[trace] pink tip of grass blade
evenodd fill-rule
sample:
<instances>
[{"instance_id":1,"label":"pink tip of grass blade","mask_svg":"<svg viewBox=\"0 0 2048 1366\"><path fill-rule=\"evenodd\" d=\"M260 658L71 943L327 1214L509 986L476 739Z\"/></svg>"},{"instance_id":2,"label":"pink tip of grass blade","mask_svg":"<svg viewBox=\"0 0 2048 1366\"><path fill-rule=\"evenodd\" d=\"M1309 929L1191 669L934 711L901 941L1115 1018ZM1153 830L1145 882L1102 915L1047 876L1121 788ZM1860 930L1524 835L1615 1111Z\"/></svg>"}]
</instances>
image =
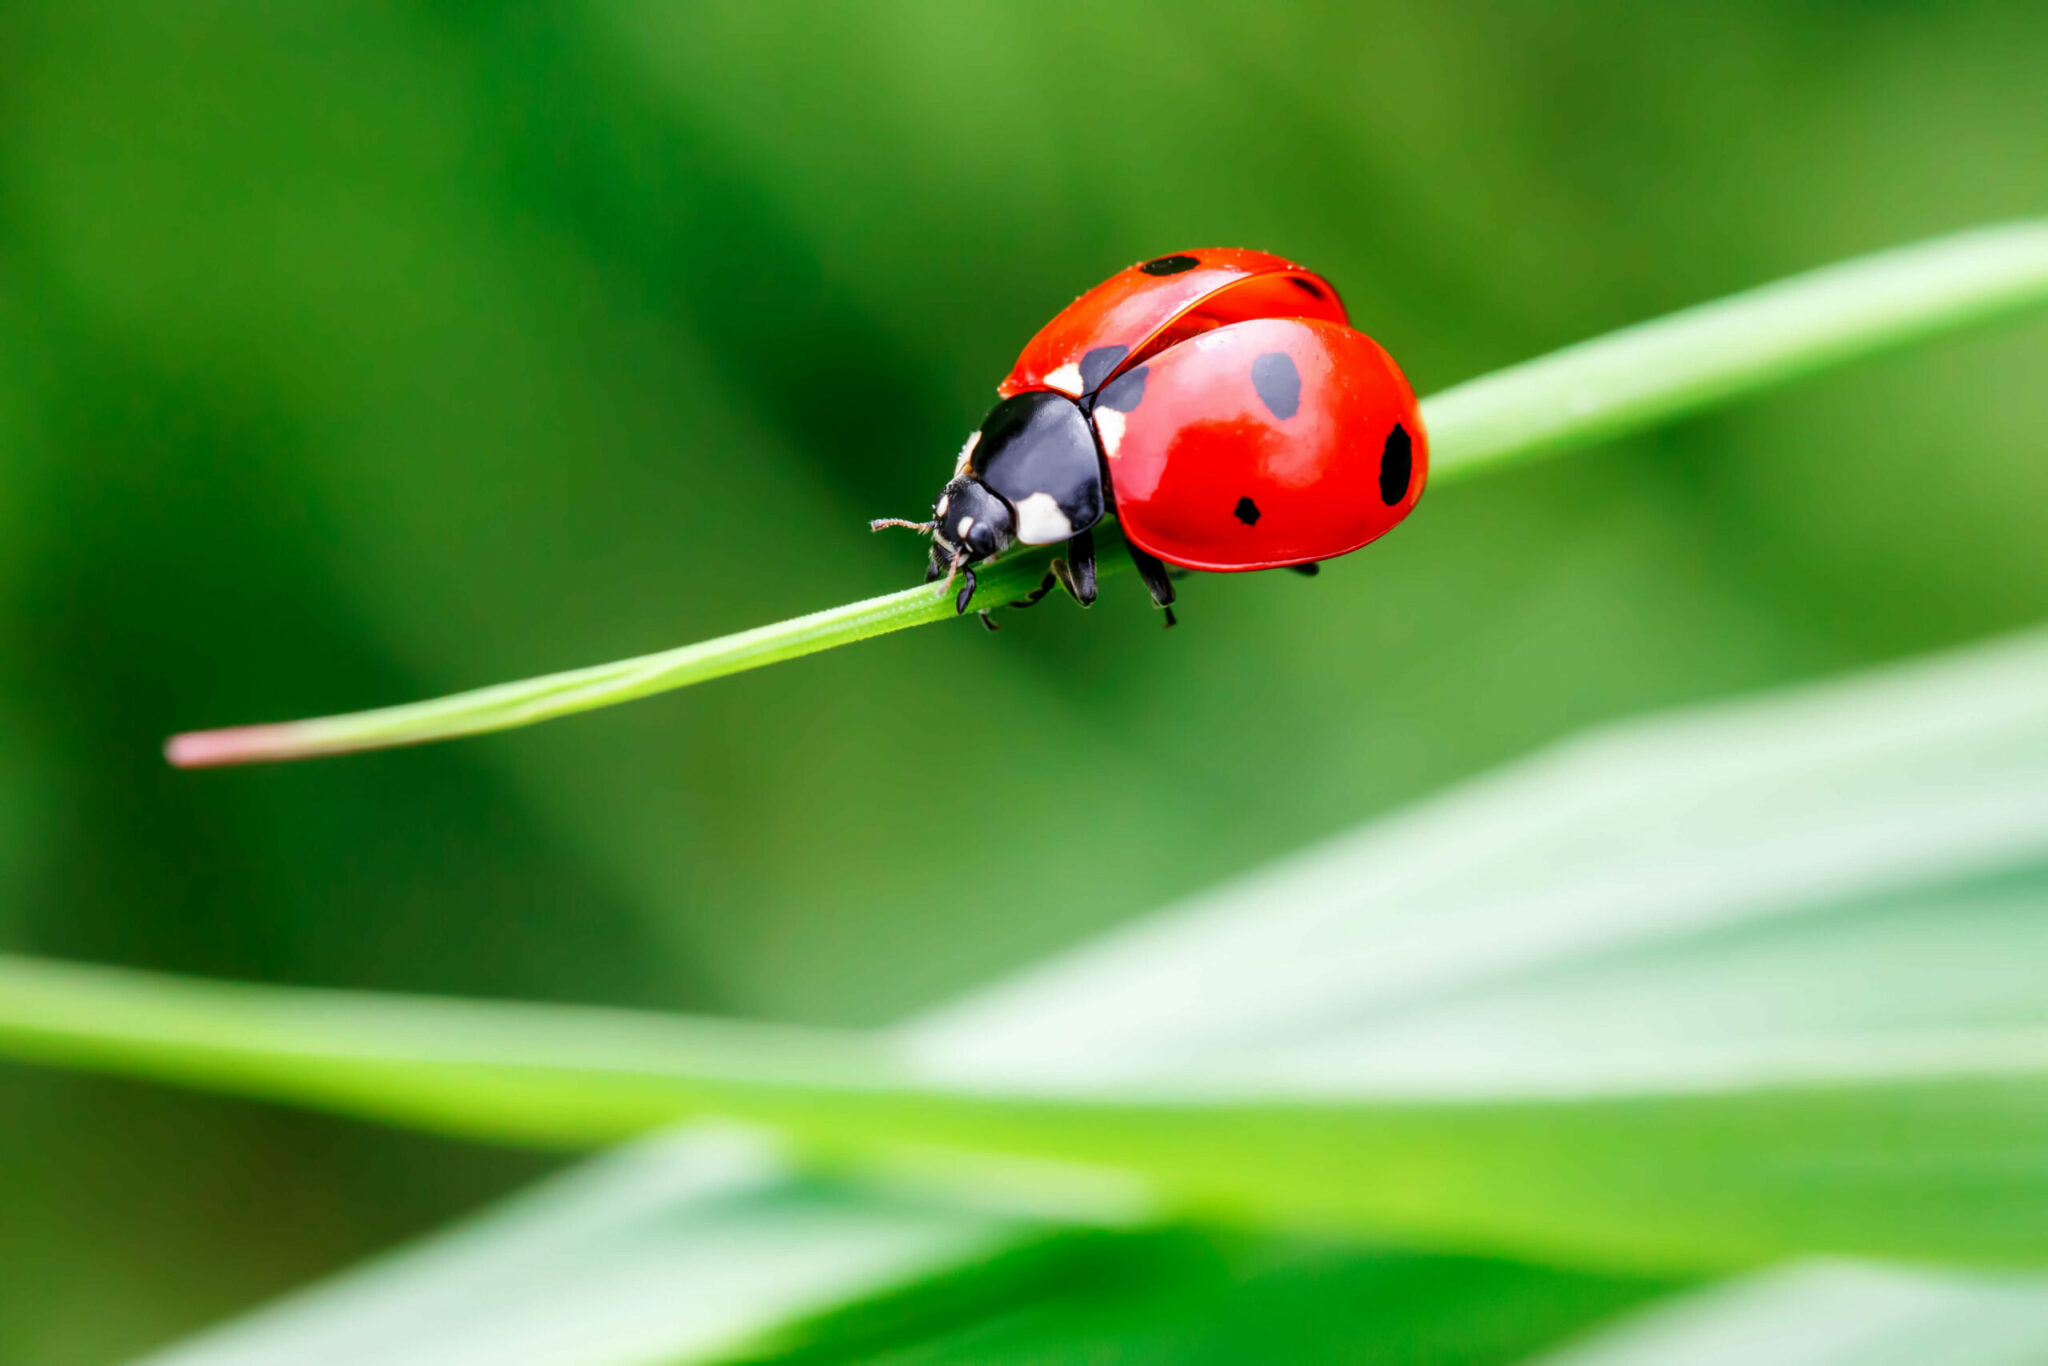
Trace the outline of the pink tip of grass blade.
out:
<instances>
[{"instance_id":1,"label":"pink tip of grass blade","mask_svg":"<svg viewBox=\"0 0 2048 1366\"><path fill-rule=\"evenodd\" d=\"M321 743L315 730L300 723L271 723L183 733L170 737L163 748L169 764L182 769L190 769L287 760L340 752L349 746Z\"/></svg>"}]
</instances>

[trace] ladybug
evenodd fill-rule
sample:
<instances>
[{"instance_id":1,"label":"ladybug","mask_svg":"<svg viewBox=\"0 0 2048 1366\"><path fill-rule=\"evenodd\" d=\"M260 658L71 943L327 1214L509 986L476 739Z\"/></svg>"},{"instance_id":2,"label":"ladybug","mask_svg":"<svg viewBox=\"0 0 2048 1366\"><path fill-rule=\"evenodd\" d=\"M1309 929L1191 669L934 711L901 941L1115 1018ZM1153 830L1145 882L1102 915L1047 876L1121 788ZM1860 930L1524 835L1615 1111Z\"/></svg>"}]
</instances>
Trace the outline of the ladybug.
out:
<instances>
[{"instance_id":1,"label":"ladybug","mask_svg":"<svg viewBox=\"0 0 2048 1366\"><path fill-rule=\"evenodd\" d=\"M1320 561L1354 551L1386 533L1411 512L1427 480L1427 442L1414 392L1389 354L1350 325L1344 306L1328 280L1284 258L1253 250L1205 249L1158 257L1126 269L1076 299L1029 342L998 390L1000 400L965 444L928 522L879 518L871 527L908 527L933 537L926 581L962 579L955 610L965 613L977 589L974 567L1014 545L1067 544L1042 585L1016 607L1034 604L1058 583L1085 607L1097 596L1092 528L1113 509L1137 568L1170 627L1175 594L1168 566L1228 573L1288 567L1312 575Z\"/></svg>"}]
</instances>

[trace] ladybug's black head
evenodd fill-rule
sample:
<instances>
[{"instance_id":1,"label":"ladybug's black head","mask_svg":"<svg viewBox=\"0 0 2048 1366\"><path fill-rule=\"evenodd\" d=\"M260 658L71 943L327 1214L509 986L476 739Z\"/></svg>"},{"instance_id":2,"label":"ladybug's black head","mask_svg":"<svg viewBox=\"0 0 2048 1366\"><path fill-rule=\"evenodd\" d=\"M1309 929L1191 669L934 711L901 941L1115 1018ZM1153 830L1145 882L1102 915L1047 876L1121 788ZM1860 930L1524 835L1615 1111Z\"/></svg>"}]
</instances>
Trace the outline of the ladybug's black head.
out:
<instances>
[{"instance_id":1,"label":"ladybug's black head","mask_svg":"<svg viewBox=\"0 0 2048 1366\"><path fill-rule=\"evenodd\" d=\"M876 519L870 528L901 527L929 534L933 537L926 582L945 579L949 589L954 577L964 573L965 584L958 598L957 609L964 612L974 593L977 579L971 566L1001 553L1015 539L1016 515L1010 504L978 479L963 472L944 488L934 507L933 521L920 523L899 519Z\"/></svg>"},{"instance_id":2,"label":"ladybug's black head","mask_svg":"<svg viewBox=\"0 0 2048 1366\"><path fill-rule=\"evenodd\" d=\"M975 477L963 474L944 488L934 507L932 560L929 578L935 579L955 568L989 559L1007 548L1014 538L1016 518L1010 504Z\"/></svg>"}]
</instances>

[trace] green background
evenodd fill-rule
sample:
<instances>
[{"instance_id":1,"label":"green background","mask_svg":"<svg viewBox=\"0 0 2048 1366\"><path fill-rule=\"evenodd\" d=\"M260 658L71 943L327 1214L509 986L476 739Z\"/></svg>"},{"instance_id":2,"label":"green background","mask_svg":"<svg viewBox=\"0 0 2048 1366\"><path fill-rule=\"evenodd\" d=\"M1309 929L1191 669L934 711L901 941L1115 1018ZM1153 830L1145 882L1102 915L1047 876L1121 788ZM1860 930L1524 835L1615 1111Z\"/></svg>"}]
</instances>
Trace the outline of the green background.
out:
<instances>
[{"instance_id":1,"label":"green background","mask_svg":"<svg viewBox=\"0 0 2048 1366\"><path fill-rule=\"evenodd\" d=\"M1022 341L1075 293L1132 260L1207 244L1265 246L1324 271L1423 393L1593 333L1843 256L2048 205L2048 14L2023 5L1425 6L932 4L0 6L0 948L272 981L605 1002L860 1024L894 1019L1020 962L1591 723L1963 641L2048 616L2046 325L2018 325L1870 365L1650 437L1438 493L1398 535L1308 581L1281 574L1189 580L1170 636L1127 576L1086 616L1064 603L1006 623L923 630L532 732L293 768L178 774L157 758L169 730L351 709L658 648L903 586L922 566L911 537L870 537L864 519L922 510ZM0 1067L0 1363L111 1363L425 1228L543 1169L544 1161L268 1109Z\"/></svg>"}]
</instances>

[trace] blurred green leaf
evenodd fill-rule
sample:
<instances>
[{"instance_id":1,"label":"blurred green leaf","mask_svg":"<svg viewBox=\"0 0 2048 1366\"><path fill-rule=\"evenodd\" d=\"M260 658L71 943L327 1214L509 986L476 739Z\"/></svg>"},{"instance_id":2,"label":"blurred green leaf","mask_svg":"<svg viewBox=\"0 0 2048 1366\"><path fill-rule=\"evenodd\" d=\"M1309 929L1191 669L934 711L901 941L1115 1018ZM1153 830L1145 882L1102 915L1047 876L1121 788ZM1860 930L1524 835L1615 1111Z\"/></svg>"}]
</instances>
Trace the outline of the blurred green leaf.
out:
<instances>
[{"instance_id":1,"label":"blurred green leaf","mask_svg":"<svg viewBox=\"0 0 2048 1366\"><path fill-rule=\"evenodd\" d=\"M1244 1237L1208 1230L1172 1229L1106 1240L1072 1257L1066 1275L1044 1278L1028 1300L992 1306L962 1323L912 1321L893 1343L864 1341L832 1320L810 1326L808 1348L774 1358L803 1366L859 1362L882 1366L1032 1363L1161 1363L1321 1362L1406 1363L1412 1366L1507 1366L1671 1288L1656 1279L1575 1272L1506 1261L1390 1252L1311 1240Z\"/></svg>"},{"instance_id":2,"label":"blurred green leaf","mask_svg":"<svg viewBox=\"0 0 2048 1366\"><path fill-rule=\"evenodd\" d=\"M781 1127L813 1154L867 1160L936 1149L1018 1154L1126 1175L1137 1198L1236 1219L1369 1230L1417 1242L1679 1268L1727 1266L1812 1250L2015 1263L2048 1257L2048 1169L2014 1158L2048 1139L2048 985L2028 970L2048 882L2048 641L2032 637L1858 680L1594 735L1205 898L898 1031L875 1034L583 1010L212 985L16 959L0 975L0 1039L13 1055L210 1085L482 1136L552 1144L603 1142L697 1113L737 1116Z\"/></svg>"},{"instance_id":3,"label":"blurred green leaf","mask_svg":"<svg viewBox=\"0 0 2048 1366\"><path fill-rule=\"evenodd\" d=\"M334 1366L374 1360L384 1366L624 1366L645 1361L774 1360L797 1363L1094 1360L1102 1352L1129 1361L1321 1360L1348 1344L1385 1344L1367 1359L1505 1364L1671 1287L1656 1279L1571 1272L1492 1260L1426 1256L1184 1228L1130 1232L1057 1232L1034 1211L967 1205L902 1186L854 1185L798 1177L763 1135L707 1126L633 1144L430 1240L147 1359L148 1366Z\"/></svg>"},{"instance_id":4,"label":"blurred green leaf","mask_svg":"<svg viewBox=\"0 0 2048 1366\"><path fill-rule=\"evenodd\" d=\"M1435 480L1459 477L1509 461L1612 437L1857 357L2034 305L2048 296L2048 224L2022 223L1984 229L1831 267L1622 331L1454 388L1423 403ZM502 730L628 701L955 615L950 596L924 586L677 649L415 703L340 716L181 734L166 744L171 763L189 767L311 757ZM985 602L1019 597L1038 582L1051 551L1035 551L989 569ZM1115 546L1105 546L1104 565L1121 563Z\"/></svg>"}]
</instances>

